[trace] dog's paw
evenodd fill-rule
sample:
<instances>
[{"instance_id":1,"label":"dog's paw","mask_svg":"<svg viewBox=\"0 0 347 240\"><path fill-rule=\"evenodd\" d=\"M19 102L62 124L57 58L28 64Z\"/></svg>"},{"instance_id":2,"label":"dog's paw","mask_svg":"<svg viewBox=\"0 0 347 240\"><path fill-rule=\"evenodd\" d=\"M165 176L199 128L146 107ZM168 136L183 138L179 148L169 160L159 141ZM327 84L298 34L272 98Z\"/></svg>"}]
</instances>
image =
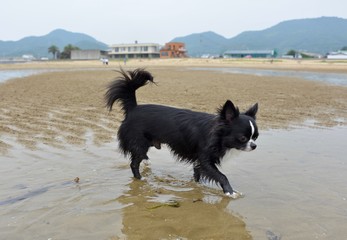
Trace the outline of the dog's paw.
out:
<instances>
[{"instance_id":1,"label":"dog's paw","mask_svg":"<svg viewBox=\"0 0 347 240\"><path fill-rule=\"evenodd\" d=\"M239 199L237 198L243 197L243 194L240 192L234 190L233 193L230 193L228 192L224 194L229 197L235 199Z\"/></svg>"},{"instance_id":2,"label":"dog's paw","mask_svg":"<svg viewBox=\"0 0 347 240\"><path fill-rule=\"evenodd\" d=\"M151 165L151 161L149 160L144 160L141 162L143 162L145 166L149 167Z\"/></svg>"}]
</instances>

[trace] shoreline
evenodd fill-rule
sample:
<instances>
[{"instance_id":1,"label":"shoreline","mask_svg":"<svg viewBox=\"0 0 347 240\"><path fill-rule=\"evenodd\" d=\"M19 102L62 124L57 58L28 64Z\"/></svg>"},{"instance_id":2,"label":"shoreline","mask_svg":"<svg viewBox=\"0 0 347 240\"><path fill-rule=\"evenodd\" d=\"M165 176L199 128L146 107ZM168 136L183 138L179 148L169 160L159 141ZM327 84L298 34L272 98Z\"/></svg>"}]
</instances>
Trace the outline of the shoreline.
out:
<instances>
[{"instance_id":1,"label":"shoreline","mask_svg":"<svg viewBox=\"0 0 347 240\"><path fill-rule=\"evenodd\" d=\"M129 59L125 66L122 60L109 59L109 65L105 66L98 60L62 60L40 61L25 62L23 63L0 64L0 70L21 69L51 69L92 68L103 69L113 67L174 67L180 66L191 67L225 67L248 68L270 69L279 70L309 71L343 73L347 73L347 60L338 60L340 61L321 59L308 60L286 59L274 59L272 62L271 59L205 59L184 58L180 59Z\"/></svg>"}]
</instances>

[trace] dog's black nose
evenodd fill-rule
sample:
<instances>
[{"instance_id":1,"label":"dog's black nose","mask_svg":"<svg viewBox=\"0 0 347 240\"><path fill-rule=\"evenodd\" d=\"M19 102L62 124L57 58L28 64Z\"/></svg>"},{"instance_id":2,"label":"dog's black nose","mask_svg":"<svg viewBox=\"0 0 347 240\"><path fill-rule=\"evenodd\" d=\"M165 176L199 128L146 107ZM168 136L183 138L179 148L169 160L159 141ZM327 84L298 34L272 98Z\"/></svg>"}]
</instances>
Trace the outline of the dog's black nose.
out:
<instances>
[{"instance_id":1,"label":"dog's black nose","mask_svg":"<svg viewBox=\"0 0 347 240\"><path fill-rule=\"evenodd\" d=\"M252 150L256 149L257 145L255 143L251 143L251 145L250 145Z\"/></svg>"}]
</instances>

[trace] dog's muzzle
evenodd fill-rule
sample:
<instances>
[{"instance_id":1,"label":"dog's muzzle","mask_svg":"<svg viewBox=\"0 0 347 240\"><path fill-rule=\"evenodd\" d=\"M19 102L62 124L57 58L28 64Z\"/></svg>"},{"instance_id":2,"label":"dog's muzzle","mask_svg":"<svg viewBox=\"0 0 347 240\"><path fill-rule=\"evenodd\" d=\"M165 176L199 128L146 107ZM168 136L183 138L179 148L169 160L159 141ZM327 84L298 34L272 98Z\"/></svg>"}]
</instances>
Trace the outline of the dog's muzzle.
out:
<instances>
[{"instance_id":1,"label":"dog's muzzle","mask_svg":"<svg viewBox=\"0 0 347 240\"><path fill-rule=\"evenodd\" d=\"M257 146L255 142L253 141L255 140L252 140L248 141L244 149L242 150L247 151L251 151L255 149L256 149Z\"/></svg>"}]
</instances>

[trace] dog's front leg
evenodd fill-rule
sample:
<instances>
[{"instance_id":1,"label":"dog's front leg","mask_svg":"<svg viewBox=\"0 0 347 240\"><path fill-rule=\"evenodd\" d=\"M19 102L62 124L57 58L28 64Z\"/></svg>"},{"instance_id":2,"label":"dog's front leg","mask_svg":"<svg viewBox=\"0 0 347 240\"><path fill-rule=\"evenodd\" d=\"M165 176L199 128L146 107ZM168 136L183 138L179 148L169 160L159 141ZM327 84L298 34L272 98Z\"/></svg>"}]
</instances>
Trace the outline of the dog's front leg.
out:
<instances>
[{"instance_id":1,"label":"dog's front leg","mask_svg":"<svg viewBox=\"0 0 347 240\"><path fill-rule=\"evenodd\" d=\"M195 163L194 166L193 171L194 169L194 180L197 182L199 182L201 177L201 174L200 165Z\"/></svg>"},{"instance_id":2,"label":"dog's front leg","mask_svg":"<svg viewBox=\"0 0 347 240\"><path fill-rule=\"evenodd\" d=\"M217 183L222 187L223 191L226 195L231 197L233 198L237 198L239 194L238 192L234 191L229 182L226 176L218 170L218 168L213 164L201 164L200 167L201 172L204 176L206 178L209 180L215 181Z\"/></svg>"}]
</instances>

